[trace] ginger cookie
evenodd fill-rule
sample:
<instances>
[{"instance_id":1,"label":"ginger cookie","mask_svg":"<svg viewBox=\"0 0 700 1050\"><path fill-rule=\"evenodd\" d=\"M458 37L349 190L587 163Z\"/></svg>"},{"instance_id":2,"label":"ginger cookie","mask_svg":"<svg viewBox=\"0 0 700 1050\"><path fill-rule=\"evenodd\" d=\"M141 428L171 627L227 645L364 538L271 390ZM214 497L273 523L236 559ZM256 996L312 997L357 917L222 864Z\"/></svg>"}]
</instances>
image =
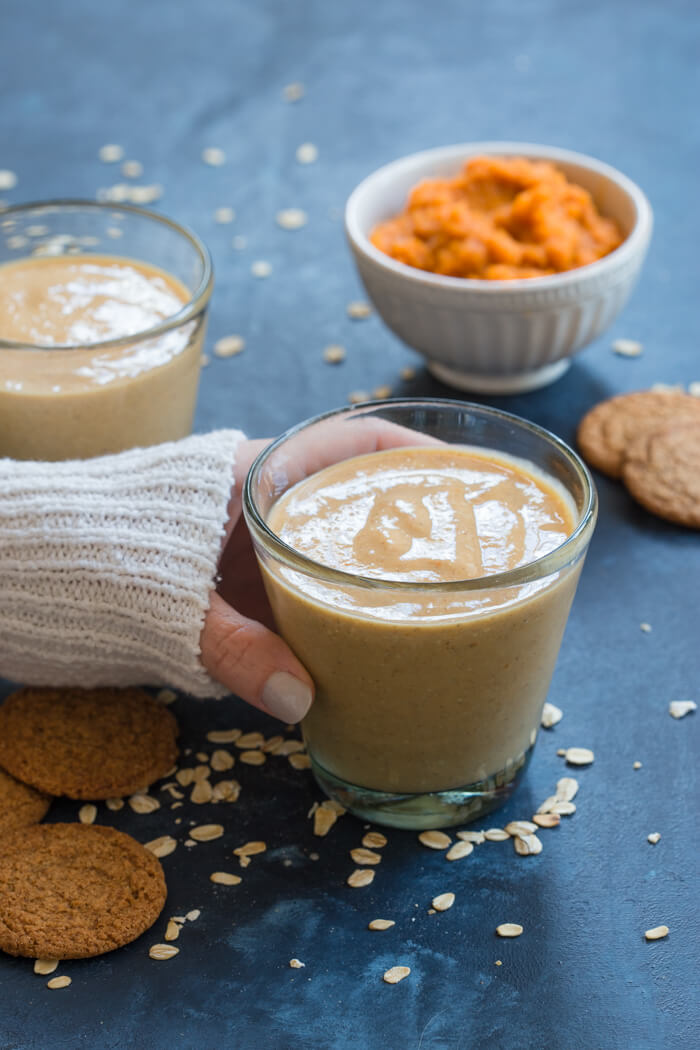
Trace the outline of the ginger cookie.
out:
<instances>
[{"instance_id":1,"label":"ginger cookie","mask_svg":"<svg viewBox=\"0 0 700 1050\"><path fill-rule=\"evenodd\" d=\"M639 435L629 446L623 468L623 480L633 498L651 512L669 521L700 530L700 419L696 422L677 422L656 430Z\"/></svg>"},{"instance_id":2,"label":"ginger cookie","mask_svg":"<svg viewBox=\"0 0 700 1050\"><path fill-rule=\"evenodd\" d=\"M17 829L37 823L44 817L50 806L51 798L47 795L31 787L20 782L0 768L0 838Z\"/></svg>"},{"instance_id":3,"label":"ginger cookie","mask_svg":"<svg viewBox=\"0 0 700 1050\"><path fill-rule=\"evenodd\" d=\"M680 391L640 391L613 397L594 406L582 419L578 429L577 442L583 456L590 465L613 478L620 478L627 447L637 436L678 421L700 420L700 400Z\"/></svg>"},{"instance_id":4,"label":"ginger cookie","mask_svg":"<svg viewBox=\"0 0 700 1050\"><path fill-rule=\"evenodd\" d=\"M61 689L28 687L11 694L0 707L0 765L17 779L51 795L93 800L119 797L142 790L167 772L175 764L177 723L171 712L141 689Z\"/></svg>"},{"instance_id":5,"label":"ginger cookie","mask_svg":"<svg viewBox=\"0 0 700 1050\"><path fill-rule=\"evenodd\" d=\"M3 837L0 853L0 949L10 954L28 957L62 959L91 957L120 947L135 939L155 922L163 908L167 893L162 867L154 855L130 836L108 827L77 824L38 824Z\"/></svg>"}]
</instances>

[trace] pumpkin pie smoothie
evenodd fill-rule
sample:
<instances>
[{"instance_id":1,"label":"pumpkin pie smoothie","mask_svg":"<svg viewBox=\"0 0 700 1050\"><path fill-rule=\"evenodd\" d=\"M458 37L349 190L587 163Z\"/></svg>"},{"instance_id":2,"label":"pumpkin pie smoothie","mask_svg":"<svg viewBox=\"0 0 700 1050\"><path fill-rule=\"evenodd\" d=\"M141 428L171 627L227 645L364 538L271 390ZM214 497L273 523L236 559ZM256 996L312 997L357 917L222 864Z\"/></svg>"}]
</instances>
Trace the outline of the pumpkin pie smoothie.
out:
<instances>
[{"instance_id":1,"label":"pumpkin pie smoothie","mask_svg":"<svg viewBox=\"0 0 700 1050\"><path fill-rule=\"evenodd\" d=\"M437 445L393 448L352 457L311 474L273 501L265 517L268 529L303 559L271 557L257 550L278 629L315 679L316 699L302 726L316 777L325 789L358 814L388 824L415 827L463 822L504 800L532 750L585 550L555 564L547 556L562 548L580 524L580 509L564 485L530 463L489 448ZM433 806L435 798L458 800L455 806ZM422 799L425 821L410 800Z\"/></svg>"}]
</instances>

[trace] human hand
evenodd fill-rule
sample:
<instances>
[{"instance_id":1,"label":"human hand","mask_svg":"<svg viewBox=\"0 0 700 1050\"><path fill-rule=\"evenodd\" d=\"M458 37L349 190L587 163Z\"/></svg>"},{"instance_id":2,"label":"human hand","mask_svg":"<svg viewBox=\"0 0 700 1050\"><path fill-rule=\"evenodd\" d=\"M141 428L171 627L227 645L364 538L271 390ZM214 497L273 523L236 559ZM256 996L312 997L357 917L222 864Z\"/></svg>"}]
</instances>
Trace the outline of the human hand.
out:
<instances>
[{"instance_id":1,"label":"human hand","mask_svg":"<svg viewBox=\"0 0 700 1050\"><path fill-rule=\"evenodd\" d=\"M247 473L254 460L269 441L243 441L237 448L233 487L219 568L217 589L213 593L200 638L201 660L211 676L252 705L288 723L299 722L310 708L314 694L313 681L306 670L275 630L273 617L242 510L242 490ZM339 427L333 420L324 425L323 440L316 430L307 441L296 441L294 458L284 462L289 485L339 460L392 447L431 443L435 440L377 418L364 420L357 428Z\"/></svg>"}]
</instances>

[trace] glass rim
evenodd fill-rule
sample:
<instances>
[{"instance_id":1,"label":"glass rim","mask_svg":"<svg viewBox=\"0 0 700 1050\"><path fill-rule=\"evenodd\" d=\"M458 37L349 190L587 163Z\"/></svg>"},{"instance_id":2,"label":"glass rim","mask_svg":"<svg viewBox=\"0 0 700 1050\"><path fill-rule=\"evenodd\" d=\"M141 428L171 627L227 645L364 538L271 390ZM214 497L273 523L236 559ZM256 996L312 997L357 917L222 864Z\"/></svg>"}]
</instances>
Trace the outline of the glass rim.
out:
<instances>
[{"instance_id":1,"label":"glass rim","mask_svg":"<svg viewBox=\"0 0 700 1050\"><path fill-rule=\"evenodd\" d=\"M158 324L129 335L86 343L54 344L49 346L0 338L0 349L20 351L90 351L117 348L158 337L197 317L209 301L213 286L213 263L209 250L199 236L187 226L149 209L136 205L97 201L79 198L57 198L44 201L34 201L12 205L0 211L0 224L16 213L52 209L91 209L104 212L114 212L123 211L167 227L190 243L202 263L203 273L199 284L182 308ZM79 258L76 254L69 258Z\"/></svg>"},{"instance_id":2,"label":"glass rim","mask_svg":"<svg viewBox=\"0 0 700 1050\"><path fill-rule=\"evenodd\" d=\"M449 593L490 590L516 586L544 578L559 570L576 557L583 539L595 522L597 513L597 495L593 479L586 465L573 449L549 430L512 413L471 402L445 398L390 398L333 409L310 418L288 429L260 452L250 467L243 488L243 510L249 529L258 540L289 567L331 583L377 591L399 591L405 593ZM551 444L573 467L581 482L585 498L579 521L572 533L552 551L534 561L501 572L463 580L441 581L412 581L383 579L355 574L330 567L301 553L286 543L268 526L258 508L252 491L253 485L269 457L291 438L317 424L335 417L360 417L382 407L417 407L422 405L459 407L519 426Z\"/></svg>"}]
</instances>

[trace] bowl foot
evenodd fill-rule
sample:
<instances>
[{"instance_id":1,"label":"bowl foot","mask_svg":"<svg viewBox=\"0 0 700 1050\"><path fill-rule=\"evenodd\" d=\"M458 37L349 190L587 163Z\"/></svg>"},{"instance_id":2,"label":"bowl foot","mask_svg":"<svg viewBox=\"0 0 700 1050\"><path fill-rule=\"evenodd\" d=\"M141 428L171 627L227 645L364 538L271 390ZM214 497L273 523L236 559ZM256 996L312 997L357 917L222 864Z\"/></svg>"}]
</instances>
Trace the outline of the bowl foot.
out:
<instances>
[{"instance_id":1,"label":"bowl foot","mask_svg":"<svg viewBox=\"0 0 700 1050\"><path fill-rule=\"evenodd\" d=\"M465 372L456 370L435 362L428 362L427 368L439 380L460 390L486 394L515 394L528 392L548 385L560 378L568 369L571 363L569 359L563 359L528 372L499 375L492 375L473 372Z\"/></svg>"}]
</instances>

